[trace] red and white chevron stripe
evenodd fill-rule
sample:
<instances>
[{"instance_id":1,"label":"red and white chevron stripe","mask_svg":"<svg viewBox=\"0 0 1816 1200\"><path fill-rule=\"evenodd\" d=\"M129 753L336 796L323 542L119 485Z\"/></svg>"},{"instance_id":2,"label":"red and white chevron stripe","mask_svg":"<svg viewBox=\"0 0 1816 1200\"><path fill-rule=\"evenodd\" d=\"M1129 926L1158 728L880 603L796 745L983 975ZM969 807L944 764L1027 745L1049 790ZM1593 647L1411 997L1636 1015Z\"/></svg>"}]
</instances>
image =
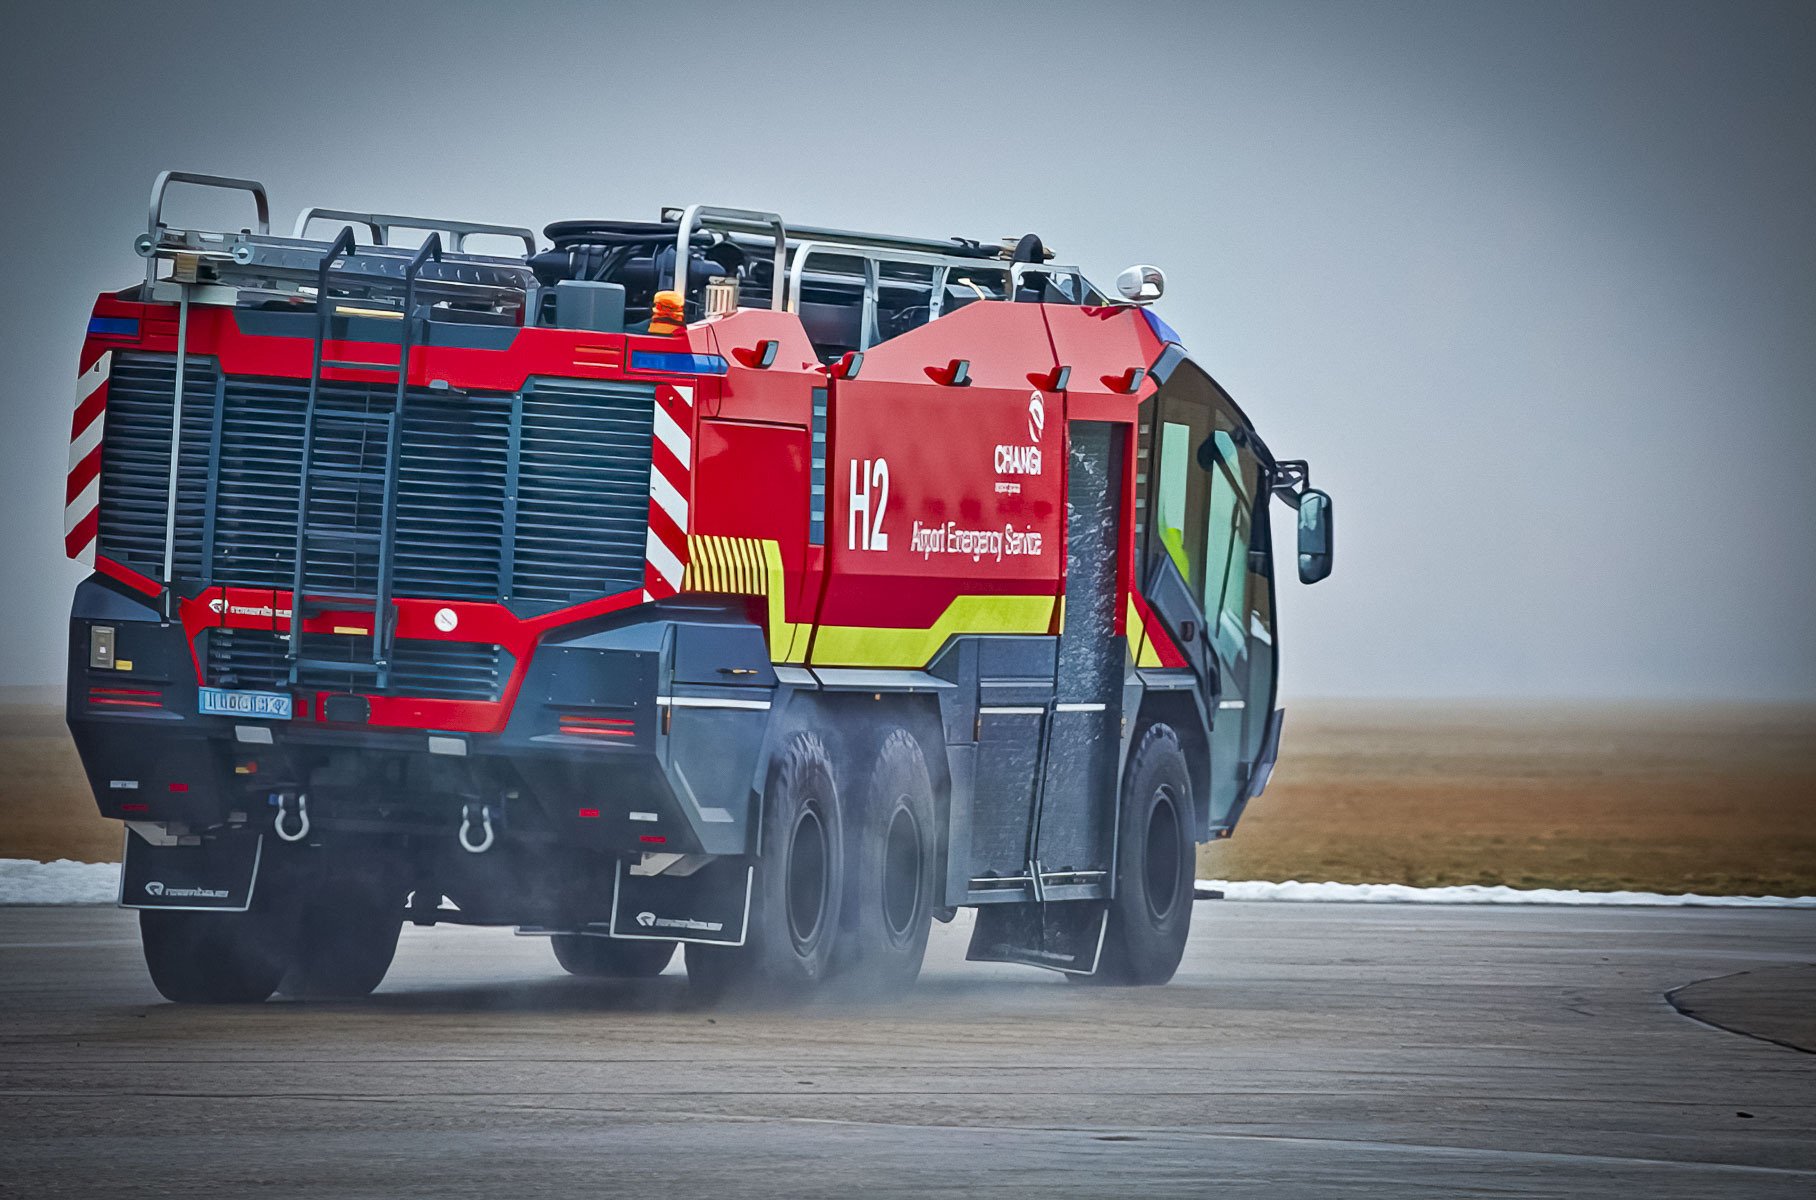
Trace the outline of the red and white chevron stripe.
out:
<instances>
[{"instance_id":1,"label":"red and white chevron stripe","mask_svg":"<svg viewBox=\"0 0 1816 1200\"><path fill-rule=\"evenodd\" d=\"M67 556L93 567L97 540L102 446L108 385L113 351L106 351L79 375L75 413L73 418L66 485L65 542Z\"/></svg>"},{"instance_id":2,"label":"red and white chevron stripe","mask_svg":"<svg viewBox=\"0 0 1816 1200\"><path fill-rule=\"evenodd\" d=\"M680 588L687 561L688 512L691 481L695 388L690 385L660 384L656 388L650 481L650 511L646 548L645 601L661 599L675 594Z\"/></svg>"}]
</instances>

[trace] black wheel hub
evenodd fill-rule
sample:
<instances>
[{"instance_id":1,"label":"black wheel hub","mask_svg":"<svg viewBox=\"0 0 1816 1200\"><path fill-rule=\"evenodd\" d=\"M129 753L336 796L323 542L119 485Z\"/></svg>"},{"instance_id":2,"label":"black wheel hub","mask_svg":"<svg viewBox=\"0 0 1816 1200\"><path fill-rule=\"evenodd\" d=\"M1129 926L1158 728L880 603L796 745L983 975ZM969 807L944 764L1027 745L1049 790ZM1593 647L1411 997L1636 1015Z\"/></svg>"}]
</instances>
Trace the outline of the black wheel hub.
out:
<instances>
[{"instance_id":1,"label":"black wheel hub","mask_svg":"<svg viewBox=\"0 0 1816 1200\"><path fill-rule=\"evenodd\" d=\"M923 866L920 829L905 799L894 808L886 835L882 886L882 909L885 922L892 937L899 940L911 936L921 900Z\"/></svg>"},{"instance_id":2,"label":"black wheel hub","mask_svg":"<svg viewBox=\"0 0 1816 1200\"><path fill-rule=\"evenodd\" d=\"M802 806L797 814L792 828L788 855L787 912L791 935L798 949L804 949L812 945L822 925L829 896L828 866L830 861L830 846L826 828L817 804L810 802Z\"/></svg>"},{"instance_id":3,"label":"black wheel hub","mask_svg":"<svg viewBox=\"0 0 1816 1200\"><path fill-rule=\"evenodd\" d=\"M1157 792L1148 817L1144 853L1144 881L1149 914L1156 923L1166 921L1177 904L1182 869L1180 823L1171 790L1163 786Z\"/></svg>"}]
</instances>

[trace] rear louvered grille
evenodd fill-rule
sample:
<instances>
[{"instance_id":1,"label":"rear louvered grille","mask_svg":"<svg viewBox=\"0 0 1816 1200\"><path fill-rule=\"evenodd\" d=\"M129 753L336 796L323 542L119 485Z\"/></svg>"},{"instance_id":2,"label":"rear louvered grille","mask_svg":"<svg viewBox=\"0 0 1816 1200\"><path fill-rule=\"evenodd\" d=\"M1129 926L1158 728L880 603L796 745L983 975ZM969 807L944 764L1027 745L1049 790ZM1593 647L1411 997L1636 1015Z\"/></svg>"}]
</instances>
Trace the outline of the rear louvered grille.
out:
<instances>
[{"instance_id":1,"label":"rear louvered grille","mask_svg":"<svg viewBox=\"0 0 1816 1200\"><path fill-rule=\"evenodd\" d=\"M500 599L512 398L496 396L453 397L419 389L407 401L399 475L393 594L476 600ZM221 482L217 499L214 582L289 589L294 561L296 497L307 386L305 381L228 379L222 427ZM332 420L334 413L389 411L395 392L380 385L327 384L321 389L315 467L383 474L383 431L350 427ZM317 479L311 491L310 523L378 531L380 494L350 483ZM376 555L366 550L312 546L306 586L331 592L369 592L376 586Z\"/></svg>"},{"instance_id":2,"label":"rear louvered grille","mask_svg":"<svg viewBox=\"0 0 1816 1200\"><path fill-rule=\"evenodd\" d=\"M524 393L513 588L520 598L563 604L590 595L612 594L639 586L643 581L649 508L649 466L652 449L653 387L626 384L538 382Z\"/></svg>"},{"instance_id":3,"label":"rear louvered grille","mask_svg":"<svg viewBox=\"0 0 1816 1200\"><path fill-rule=\"evenodd\" d=\"M497 701L510 675L512 658L496 645L400 639L392 647L391 690L411 696L476 701ZM269 630L223 629L206 630L204 657L206 683L219 687L283 689L290 686L285 637ZM371 676L351 670L342 672L316 662L371 663L371 641L364 635L308 634L306 665L297 684L305 690L370 691Z\"/></svg>"},{"instance_id":4,"label":"rear louvered grille","mask_svg":"<svg viewBox=\"0 0 1816 1200\"><path fill-rule=\"evenodd\" d=\"M392 592L396 597L508 602L520 613L540 612L642 586L645 567L654 386L614 382L531 380L520 396L412 389L407 399L398 468ZM175 563L175 574L196 583L290 590L297 548L296 523L307 380L220 376L212 359L187 361ZM174 357L123 353L115 355L108 395L100 513L100 553L148 575L162 577ZM331 421L329 413L388 413L396 400L394 386L324 382L319 393L315 467L381 476L385 467L383 426ZM376 548L316 541L309 546L306 591L366 595L377 590ZM383 493L365 484L316 476L311 486L310 525L376 532ZM411 692L409 676L394 669L390 690Z\"/></svg>"},{"instance_id":5,"label":"rear louvered grille","mask_svg":"<svg viewBox=\"0 0 1816 1200\"><path fill-rule=\"evenodd\" d=\"M115 355L105 417L99 509L99 537L101 552L154 578L163 576L174 381L174 359ZM193 578L200 571L209 460L218 376L213 360L193 358L186 362L173 572Z\"/></svg>"}]
</instances>

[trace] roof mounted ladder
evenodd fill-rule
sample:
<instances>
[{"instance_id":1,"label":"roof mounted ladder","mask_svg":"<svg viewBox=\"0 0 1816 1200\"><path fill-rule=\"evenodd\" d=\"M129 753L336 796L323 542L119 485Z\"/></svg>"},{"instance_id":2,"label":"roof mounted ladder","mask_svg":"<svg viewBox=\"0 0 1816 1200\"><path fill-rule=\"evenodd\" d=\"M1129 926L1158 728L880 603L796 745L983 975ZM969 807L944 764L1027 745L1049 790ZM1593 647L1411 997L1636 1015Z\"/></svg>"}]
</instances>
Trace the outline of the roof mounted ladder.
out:
<instances>
[{"instance_id":1,"label":"roof mounted ladder","mask_svg":"<svg viewBox=\"0 0 1816 1200\"><path fill-rule=\"evenodd\" d=\"M317 317L311 377L303 425L288 647L289 681L294 686L309 669L372 676L375 691L387 688L395 623L393 584L398 479L412 346L428 320L416 308L416 277L428 260L442 261L440 233L432 233L404 269L398 363L338 362L326 358L335 307L331 295L335 262L358 254L352 226L345 227L319 263L317 273ZM370 657L363 661L308 658L305 654L305 620L313 613L334 610L371 610ZM373 411L370 401L360 410L323 404L322 377L325 368L396 374L396 388L389 410ZM350 555L356 588L329 595L307 593L311 550L329 546ZM317 483L352 497L339 520L311 520L311 506ZM353 442L358 448L353 467L320 466L317 442L326 438ZM359 557L376 556L373 591L357 591ZM360 520L369 500L377 500L379 527L375 531ZM377 439L381 452L376 470L368 447Z\"/></svg>"}]
</instances>

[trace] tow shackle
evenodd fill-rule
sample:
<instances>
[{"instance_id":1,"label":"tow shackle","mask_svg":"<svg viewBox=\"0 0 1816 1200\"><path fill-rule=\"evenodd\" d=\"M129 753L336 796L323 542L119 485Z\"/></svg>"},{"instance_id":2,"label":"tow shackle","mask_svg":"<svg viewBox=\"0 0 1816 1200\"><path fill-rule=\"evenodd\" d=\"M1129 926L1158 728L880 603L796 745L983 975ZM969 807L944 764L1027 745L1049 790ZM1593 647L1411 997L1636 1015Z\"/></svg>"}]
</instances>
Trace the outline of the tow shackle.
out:
<instances>
[{"instance_id":1,"label":"tow shackle","mask_svg":"<svg viewBox=\"0 0 1816 1200\"><path fill-rule=\"evenodd\" d=\"M490 805L467 804L463 808L462 819L457 836L460 846L469 853L481 854L491 849L495 842L495 832L493 824L493 812ZM478 824L483 833L476 841L473 836L475 809L478 813Z\"/></svg>"},{"instance_id":2,"label":"tow shackle","mask_svg":"<svg viewBox=\"0 0 1816 1200\"><path fill-rule=\"evenodd\" d=\"M307 809L307 793L300 793L295 796L295 826L294 831L286 827L286 818L288 811L289 793L279 793L275 798L277 810L274 820L274 831L281 840L288 843L300 842L307 837L310 831L311 825Z\"/></svg>"}]
</instances>

